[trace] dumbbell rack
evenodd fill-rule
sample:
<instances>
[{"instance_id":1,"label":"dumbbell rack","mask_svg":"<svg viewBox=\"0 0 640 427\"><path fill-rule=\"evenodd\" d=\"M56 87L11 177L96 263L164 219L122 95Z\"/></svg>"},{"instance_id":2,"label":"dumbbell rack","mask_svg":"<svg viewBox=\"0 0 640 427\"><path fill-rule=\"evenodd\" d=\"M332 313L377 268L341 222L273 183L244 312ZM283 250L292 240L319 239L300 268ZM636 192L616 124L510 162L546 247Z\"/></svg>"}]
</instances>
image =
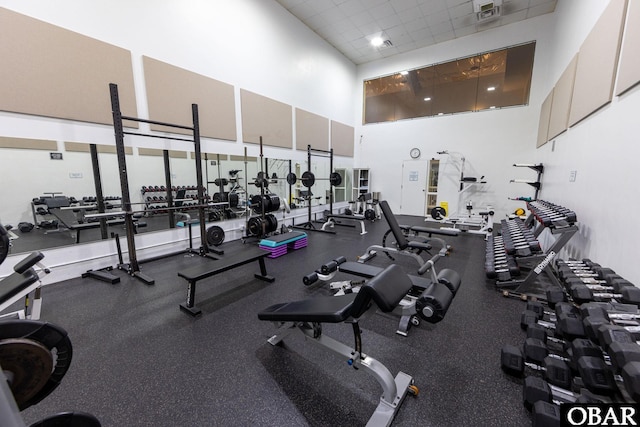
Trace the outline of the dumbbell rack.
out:
<instances>
[{"instance_id":1,"label":"dumbbell rack","mask_svg":"<svg viewBox=\"0 0 640 427\"><path fill-rule=\"evenodd\" d=\"M531 213L524 223L527 228L533 227L536 220L540 225L532 232L536 240L546 227L556 238L552 245L546 250L542 252L523 256L516 256L515 260L521 269L529 269L525 279L510 279L502 281L496 280L496 288L502 291L504 296L514 296L525 300L532 296L544 300L545 296L534 289L534 285L541 274L545 273L553 287L563 287L552 270L552 262L559 252L568 242L578 230L577 219L574 212L567 222L566 216L560 221L543 220L537 212L538 201L526 204ZM564 209L556 205L548 204L554 211ZM523 222L519 219L511 219L507 221Z\"/></svg>"},{"instance_id":2,"label":"dumbbell rack","mask_svg":"<svg viewBox=\"0 0 640 427\"><path fill-rule=\"evenodd\" d=\"M161 194L165 195L168 192L164 186L151 186L141 188L141 194L145 209L145 215L149 216L157 214L165 213L164 207L168 207L168 200L163 196L157 196ZM188 199L192 199L197 203L197 188L194 186L187 186L183 187L177 187L171 190L174 202L175 204L175 199L177 192L181 189L187 190L186 191L184 198ZM184 203L185 210L192 209L186 203ZM158 200L151 200L148 198L153 198L154 196Z\"/></svg>"}]
</instances>

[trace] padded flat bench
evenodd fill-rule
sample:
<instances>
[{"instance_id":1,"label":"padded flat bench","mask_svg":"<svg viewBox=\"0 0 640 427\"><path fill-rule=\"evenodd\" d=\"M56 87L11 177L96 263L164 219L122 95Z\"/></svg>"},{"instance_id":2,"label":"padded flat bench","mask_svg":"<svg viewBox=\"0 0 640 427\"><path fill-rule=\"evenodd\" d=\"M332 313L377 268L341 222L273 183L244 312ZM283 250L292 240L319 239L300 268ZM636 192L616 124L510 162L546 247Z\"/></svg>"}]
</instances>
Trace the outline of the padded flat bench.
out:
<instances>
[{"instance_id":1,"label":"padded flat bench","mask_svg":"<svg viewBox=\"0 0 640 427\"><path fill-rule=\"evenodd\" d=\"M195 300L196 282L218 274L255 261L259 261L260 270L260 274L254 274L254 277L267 282L273 282L275 278L267 274L264 258L269 256L270 252L261 249L255 246L251 246L219 259L189 268L185 270L178 272L178 276L188 280L187 298L185 303L180 304L180 309L194 316L200 315L201 310L195 306Z\"/></svg>"}]
</instances>

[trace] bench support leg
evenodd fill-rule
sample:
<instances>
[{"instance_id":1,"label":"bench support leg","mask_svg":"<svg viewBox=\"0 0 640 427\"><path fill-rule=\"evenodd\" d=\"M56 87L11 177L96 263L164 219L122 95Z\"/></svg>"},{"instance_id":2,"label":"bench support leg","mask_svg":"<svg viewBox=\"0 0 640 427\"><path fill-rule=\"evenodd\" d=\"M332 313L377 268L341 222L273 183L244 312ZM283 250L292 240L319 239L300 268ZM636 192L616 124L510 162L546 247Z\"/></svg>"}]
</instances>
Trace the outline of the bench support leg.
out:
<instances>
[{"instance_id":1,"label":"bench support leg","mask_svg":"<svg viewBox=\"0 0 640 427\"><path fill-rule=\"evenodd\" d=\"M269 276L267 272L265 263L264 258L265 257L262 257L258 259L260 267L260 274L254 274L254 277L261 280L269 282L269 283L274 282L275 278L273 276Z\"/></svg>"},{"instance_id":2,"label":"bench support leg","mask_svg":"<svg viewBox=\"0 0 640 427\"><path fill-rule=\"evenodd\" d=\"M369 427L390 426L405 397L413 383L413 378L408 374L400 372L394 377L385 365L373 358L363 354L359 354L352 348L323 334L314 338L314 328L304 328L303 324L289 324L287 330L270 338L269 343L275 345L296 329L302 332L308 340L326 348L351 361L354 368L362 367L374 377L383 389L378 405L366 425Z\"/></svg>"},{"instance_id":3,"label":"bench support leg","mask_svg":"<svg viewBox=\"0 0 640 427\"><path fill-rule=\"evenodd\" d=\"M187 299L185 303L180 304L180 309L195 317L200 314L201 314L201 310L195 306L195 301L196 281L189 281L187 293Z\"/></svg>"}]
</instances>

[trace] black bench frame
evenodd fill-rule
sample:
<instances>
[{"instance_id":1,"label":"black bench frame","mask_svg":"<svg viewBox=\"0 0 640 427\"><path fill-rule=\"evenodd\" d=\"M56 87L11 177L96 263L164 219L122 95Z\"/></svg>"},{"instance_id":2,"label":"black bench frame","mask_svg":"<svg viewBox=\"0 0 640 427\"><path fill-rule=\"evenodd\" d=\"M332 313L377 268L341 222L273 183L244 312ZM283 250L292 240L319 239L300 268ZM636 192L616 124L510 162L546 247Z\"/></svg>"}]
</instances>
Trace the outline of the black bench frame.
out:
<instances>
[{"instance_id":1,"label":"black bench frame","mask_svg":"<svg viewBox=\"0 0 640 427\"><path fill-rule=\"evenodd\" d=\"M368 261L374 257L378 251L394 253L400 255L411 257L417 261L419 266L418 273L421 275L432 269L435 263L439 258L447 255L451 247L442 239L434 237L425 237L418 240L409 240L404 234L387 202L383 200L379 202L380 207L387 222L396 240L396 248L392 247L377 245L373 245L368 247L363 255L358 257L358 261L363 263ZM424 251L428 253L433 248L431 242L436 242L441 245L439 252L434 255L431 259L425 261L418 253Z\"/></svg>"},{"instance_id":2,"label":"black bench frame","mask_svg":"<svg viewBox=\"0 0 640 427\"><path fill-rule=\"evenodd\" d=\"M361 331L358 321L365 316L378 310L385 312L392 312L412 286L411 281L398 265L390 265L361 288L357 294L322 297L273 305L258 313L258 319L274 322L284 332L272 336L268 341L271 345L276 345L293 332L299 331L310 341L326 348L347 359L349 365L356 369L362 368L373 376L383 389L383 393L375 410L368 422L367 426L389 426L408 393L416 395L419 390L413 385L414 379L404 372L400 372L394 377L382 363L363 353ZM351 323L354 336L354 349L322 333L322 323Z\"/></svg>"},{"instance_id":3,"label":"black bench frame","mask_svg":"<svg viewBox=\"0 0 640 427\"><path fill-rule=\"evenodd\" d=\"M275 278L268 275L264 259L270 255L270 252L260 249L256 247L252 247L218 259L211 257L215 261L206 263L178 272L178 276L184 278L188 283L186 303L180 303L180 309L185 312L195 317L203 312L195 304L196 283L199 281L252 262L258 261L260 268L260 274L254 274L255 278L268 282L273 282Z\"/></svg>"}]
</instances>

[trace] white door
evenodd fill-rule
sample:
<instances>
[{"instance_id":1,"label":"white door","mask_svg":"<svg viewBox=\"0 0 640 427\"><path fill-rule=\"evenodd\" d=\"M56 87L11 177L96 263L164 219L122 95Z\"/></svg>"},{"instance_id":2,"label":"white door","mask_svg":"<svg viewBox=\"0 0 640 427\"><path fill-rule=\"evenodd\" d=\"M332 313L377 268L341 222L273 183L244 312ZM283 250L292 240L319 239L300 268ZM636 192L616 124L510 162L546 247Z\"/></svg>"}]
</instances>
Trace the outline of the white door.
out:
<instances>
[{"instance_id":1,"label":"white door","mask_svg":"<svg viewBox=\"0 0 640 427\"><path fill-rule=\"evenodd\" d=\"M408 215L425 216L427 176L428 163L425 161L404 161L402 171L402 182L400 208L400 214Z\"/></svg>"}]
</instances>

